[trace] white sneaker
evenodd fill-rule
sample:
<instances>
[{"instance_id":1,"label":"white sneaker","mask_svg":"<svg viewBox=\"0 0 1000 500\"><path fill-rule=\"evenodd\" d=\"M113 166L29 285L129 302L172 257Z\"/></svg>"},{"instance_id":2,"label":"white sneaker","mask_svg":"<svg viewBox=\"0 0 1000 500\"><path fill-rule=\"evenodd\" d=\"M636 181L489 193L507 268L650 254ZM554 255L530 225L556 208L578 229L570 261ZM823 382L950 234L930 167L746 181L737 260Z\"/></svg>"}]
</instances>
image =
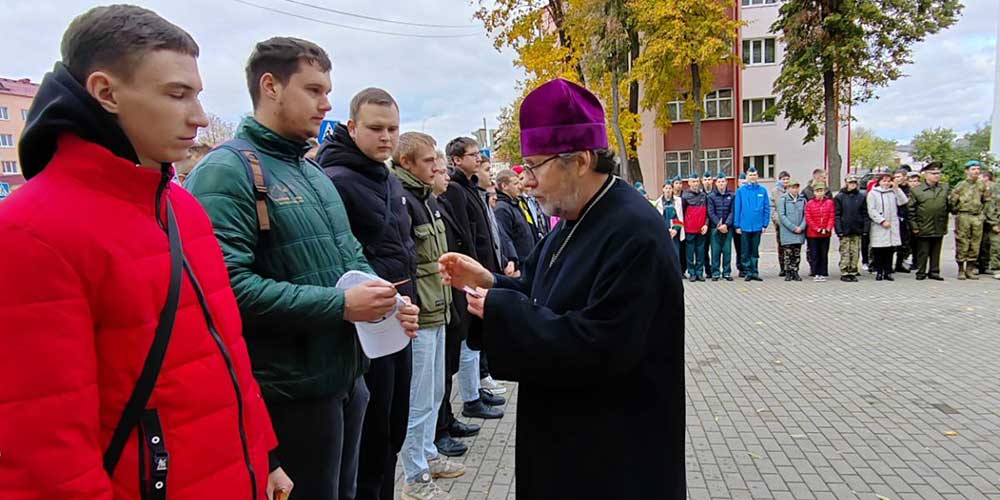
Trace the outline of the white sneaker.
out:
<instances>
[{"instance_id":1,"label":"white sneaker","mask_svg":"<svg viewBox=\"0 0 1000 500\"><path fill-rule=\"evenodd\" d=\"M815 276L813 281L816 282L820 282L822 281L822 277L817 275L818 276Z\"/></svg>"},{"instance_id":2,"label":"white sneaker","mask_svg":"<svg viewBox=\"0 0 1000 500\"><path fill-rule=\"evenodd\" d=\"M421 479L413 483L404 483L400 496L404 500L455 500L453 496L441 489L433 482L427 473Z\"/></svg>"},{"instance_id":3,"label":"white sneaker","mask_svg":"<svg viewBox=\"0 0 1000 500\"><path fill-rule=\"evenodd\" d=\"M507 388L495 381L490 375L485 378L481 379L481 388L488 391L494 395L501 395L507 393Z\"/></svg>"},{"instance_id":4,"label":"white sneaker","mask_svg":"<svg viewBox=\"0 0 1000 500\"><path fill-rule=\"evenodd\" d=\"M443 478L456 478L464 475L466 470L464 465L460 463L447 460L443 456L439 456L437 459L428 460L429 469L432 479Z\"/></svg>"}]
</instances>

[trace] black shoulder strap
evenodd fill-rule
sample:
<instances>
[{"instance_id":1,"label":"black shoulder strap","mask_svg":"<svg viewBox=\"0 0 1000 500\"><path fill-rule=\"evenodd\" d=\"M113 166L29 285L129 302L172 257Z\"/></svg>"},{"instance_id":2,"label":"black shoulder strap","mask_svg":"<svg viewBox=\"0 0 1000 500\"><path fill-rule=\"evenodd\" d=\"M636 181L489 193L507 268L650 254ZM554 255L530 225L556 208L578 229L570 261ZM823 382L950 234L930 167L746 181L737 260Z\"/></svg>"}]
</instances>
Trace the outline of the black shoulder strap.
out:
<instances>
[{"instance_id":1,"label":"black shoulder strap","mask_svg":"<svg viewBox=\"0 0 1000 500\"><path fill-rule=\"evenodd\" d=\"M104 468L108 475L112 476L122 453L128 437L139 422L155 386L163 362L174 324L179 302L179 297L181 288L183 251L178 227L169 199L166 203L167 230L170 252L170 278L166 302L161 312L153 341L136 384L126 404L103 457Z\"/></svg>"}]
</instances>

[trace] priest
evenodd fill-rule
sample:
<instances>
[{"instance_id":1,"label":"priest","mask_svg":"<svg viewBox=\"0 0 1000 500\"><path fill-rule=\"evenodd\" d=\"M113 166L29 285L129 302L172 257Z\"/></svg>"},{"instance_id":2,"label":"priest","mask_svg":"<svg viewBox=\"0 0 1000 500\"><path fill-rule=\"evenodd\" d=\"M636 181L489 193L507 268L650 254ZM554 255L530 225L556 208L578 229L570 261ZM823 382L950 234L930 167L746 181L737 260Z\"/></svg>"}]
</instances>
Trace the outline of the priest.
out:
<instances>
[{"instance_id":1,"label":"priest","mask_svg":"<svg viewBox=\"0 0 1000 500\"><path fill-rule=\"evenodd\" d=\"M660 215L637 191L612 174L618 164L608 145L604 111L595 95L575 84L558 78L543 85L525 97L519 112L526 187L547 212L562 220L535 248L522 265L520 278L491 273L467 256L448 252L438 260L444 282L467 292L469 312L485 320L480 339L470 338L470 343L479 343L488 355L493 376L519 382L516 449L516 495L519 500L565 498L580 499L685 499L684 301L678 258Z\"/></svg>"}]
</instances>

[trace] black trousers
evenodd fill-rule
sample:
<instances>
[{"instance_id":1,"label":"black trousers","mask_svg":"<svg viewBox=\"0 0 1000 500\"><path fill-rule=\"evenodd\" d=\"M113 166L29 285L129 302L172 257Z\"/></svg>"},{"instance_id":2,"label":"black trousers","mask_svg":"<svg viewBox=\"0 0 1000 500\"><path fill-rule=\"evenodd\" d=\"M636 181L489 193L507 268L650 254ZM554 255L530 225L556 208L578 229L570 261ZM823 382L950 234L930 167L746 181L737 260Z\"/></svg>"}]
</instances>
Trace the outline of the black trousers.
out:
<instances>
[{"instance_id":1,"label":"black trousers","mask_svg":"<svg viewBox=\"0 0 1000 500\"><path fill-rule=\"evenodd\" d=\"M680 269L682 275L686 273L687 267L687 257L686 259L687 254L686 249L687 247L685 239L680 242L680 247L679 252L681 264Z\"/></svg>"},{"instance_id":2,"label":"black trousers","mask_svg":"<svg viewBox=\"0 0 1000 500\"><path fill-rule=\"evenodd\" d=\"M904 263L906 259L913 255L912 246L913 238L909 223L905 220L900 220L900 226L901 246L896 247L896 267L904 267Z\"/></svg>"},{"instance_id":3,"label":"black trousers","mask_svg":"<svg viewBox=\"0 0 1000 500\"><path fill-rule=\"evenodd\" d=\"M861 260L864 265L868 265L870 261L870 241L868 233L863 233L861 240Z\"/></svg>"},{"instance_id":4,"label":"black trousers","mask_svg":"<svg viewBox=\"0 0 1000 500\"><path fill-rule=\"evenodd\" d=\"M408 421L410 386L412 370L412 346L408 345L404 350L394 354L372 360L369 370L364 377L371 395L364 422L359 461L357 487L359 500L392 500L394 495L395 469L398 455L405 439Z\"/></svg>"},{"instance_id":5,"label":"black trousers","mask_svg":"<svg viewBox=\"0 0 1000 500\"><path fill-rule=\"evenodd\" d=\"M357 477L359 450L363 423L369 400L369 393L363 378L359 377L348 395L273 403L267 405L275 432L279 442L278 453L282 469L294 480L294 488L289 500L352 500L356 498L355 486ZM267 471L257 471L261 474Z\"/></svg>"},{"instance_id":6,"label":"black trousers","mask_svg":"<svg viewBox=\"0 0 1000 500\"><path fill-rule=\"evenodd\" d=\"M825 238L808 238L808 260L810 265L811 273L815 275L829 277L828 263L830 240L831 238L827 237Z\"/></svg>"},{"instance_id":7,"label":"black trousers","mask_svg":"<svg viewBox=\"0 0 1000 500\"><path fill-rule=\"evenodd\" d=\"M459 369L461 346L464 334L463 324L449 324L446 328L445 369L445 387L443 400L440 406L435 437L435 441L446 437L450 437L449 428L456 421L451 404L451 397L454 377Z\"/></svg>"},{"instance_id":8,"label":"black trousers","mask_svg":"<svg viewBox=\"0 0 1000 500\"><path fill-rule=\"evenodd\" d=\"M915 248L916 263L917 269L916 271L917 275L924 275L929 274L936 275L940 275L940 263L943 237L915 237L912 241Z\"/></svg>"},{"instance_id":9,"label":"black trousers","mask_svg":"<svg viewBox=\"0 0 1000 500\"><path fill-rule=\"evenodd\" d=\"M740 272L743 272L742 250L741 246L742 234L734 232L733 233L733 242L735 247L736 263L737 270Z\"/></svg>"},{"instance_id":10,"label":"black trousers","mask_svg":"<svg viewBox=\"0 0 1000 500\"><path fill-rule=\"evenodd\" d=\"M897 247L882 247L880 248L872 248L872 254L873 262L876 272L880 272L884 274L893 274L893 257Z\"/></svg>"}]
</instances>

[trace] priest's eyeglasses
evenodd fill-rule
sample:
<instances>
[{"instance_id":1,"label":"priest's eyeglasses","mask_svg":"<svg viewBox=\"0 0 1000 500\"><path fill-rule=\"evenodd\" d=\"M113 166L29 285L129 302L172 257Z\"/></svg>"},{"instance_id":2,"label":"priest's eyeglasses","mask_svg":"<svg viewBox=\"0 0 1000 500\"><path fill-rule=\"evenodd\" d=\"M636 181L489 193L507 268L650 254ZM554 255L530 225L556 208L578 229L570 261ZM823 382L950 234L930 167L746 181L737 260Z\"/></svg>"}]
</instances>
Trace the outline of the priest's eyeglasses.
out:
<instances>
[{"instance_id":1,"label":"priest's eyeglasses","mask_svg":"<svg viewBox=\"0 0 1000 500\"><path fill-rule=\"evenodd\" d=\"M554 159L558 158L563 155L556 154L545 159L536 165L532 165L525 163L523 166L525 171L527 171L531 176L533 178L537 179L536 170L541 168L548 163Z\"/></svg>"}]
</instances>

